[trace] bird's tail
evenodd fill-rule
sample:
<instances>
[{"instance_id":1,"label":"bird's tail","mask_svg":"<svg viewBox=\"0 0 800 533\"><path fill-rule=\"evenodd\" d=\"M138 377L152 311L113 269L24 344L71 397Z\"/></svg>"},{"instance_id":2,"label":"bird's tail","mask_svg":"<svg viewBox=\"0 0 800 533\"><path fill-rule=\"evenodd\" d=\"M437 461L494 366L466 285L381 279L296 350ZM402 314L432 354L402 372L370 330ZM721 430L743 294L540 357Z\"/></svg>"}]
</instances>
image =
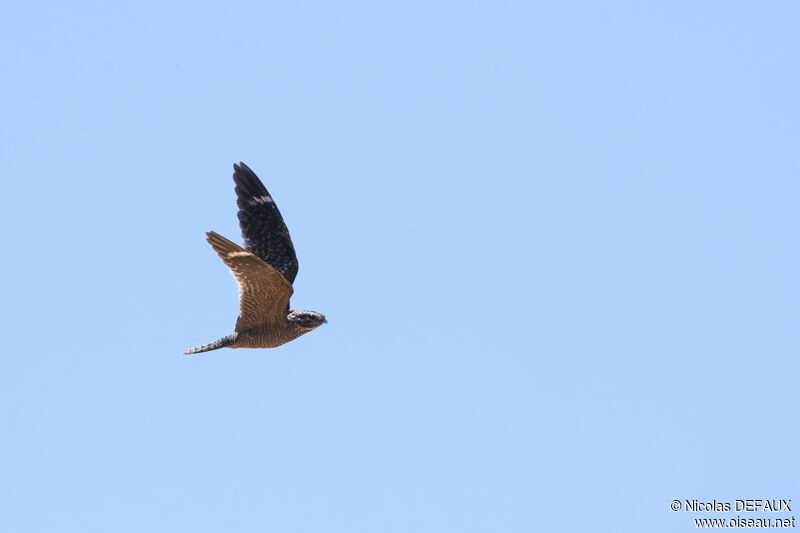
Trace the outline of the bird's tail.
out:
<instances>
[{"instance_id":1,"label":"bird's tail","mask_svg":"<svg viewBox=\"0 0 800 533\"><path fill-rule=\"evenodd\" d=\"M199 353L214 350L225 347L230 346L235 343L238 336L237 332L212 342L186 350L182 353L185 355Z\"/></svg>"}]
</instances>

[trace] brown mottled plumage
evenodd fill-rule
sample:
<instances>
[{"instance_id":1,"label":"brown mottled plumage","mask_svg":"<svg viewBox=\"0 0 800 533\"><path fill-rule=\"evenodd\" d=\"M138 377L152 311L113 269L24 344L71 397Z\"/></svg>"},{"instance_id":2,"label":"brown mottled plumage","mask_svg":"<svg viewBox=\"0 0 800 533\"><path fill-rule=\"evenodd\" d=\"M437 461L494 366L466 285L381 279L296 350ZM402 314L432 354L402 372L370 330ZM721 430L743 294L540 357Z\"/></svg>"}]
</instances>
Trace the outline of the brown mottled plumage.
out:
<instances>
[{"instance_id":1,"label":"brown mottled plumage","mask_svg":"<svg viewBox=\"0 0 800 533\"><path fill-rule=\"evenodd\" d=\"M208 241L231 271L239 286L240 313L233 333L214 342L186 350L184 355L213 350L224 347L237 348L260 348L275 347L290 341L326 322L325 317L313 311L289 311L289 300L293 292L292 284L298 271L298 264L289 232L270 194L255 174L243 163L234 166L234 180L236 187L238 214L246 248L241 247L212 231L207 233Z\"/></svg>"}]
</instances>

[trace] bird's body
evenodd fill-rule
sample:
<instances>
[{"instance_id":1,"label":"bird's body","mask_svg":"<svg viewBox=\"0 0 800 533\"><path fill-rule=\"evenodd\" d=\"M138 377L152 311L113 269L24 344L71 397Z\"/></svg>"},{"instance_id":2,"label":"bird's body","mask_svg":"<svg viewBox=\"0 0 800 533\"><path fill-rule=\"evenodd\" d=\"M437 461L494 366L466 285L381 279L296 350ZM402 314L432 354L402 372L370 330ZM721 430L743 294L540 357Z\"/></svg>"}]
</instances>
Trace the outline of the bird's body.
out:
<instances>
[{"instance_id":1,"label":"bird's body","mask_svg":"<svg viewBox=\"0 0 800 533\"><path fill-rule=\"evenodd\" d=\"M231 271L239 286L240 313L233 333L214 342L186 350L185 354L199 353L225 347L236 348L268 348L282 345L314 329L326 321L324 316L313 311L289 310L289 300L293 292L292 284L297 274L298 264L291 239L281 216L271 196L258 178L243 162L234 166L234 178L239 209L238 216L247 249L243 248L214 232L207 232L208 241Z\"/></svg>"}]
</instances>

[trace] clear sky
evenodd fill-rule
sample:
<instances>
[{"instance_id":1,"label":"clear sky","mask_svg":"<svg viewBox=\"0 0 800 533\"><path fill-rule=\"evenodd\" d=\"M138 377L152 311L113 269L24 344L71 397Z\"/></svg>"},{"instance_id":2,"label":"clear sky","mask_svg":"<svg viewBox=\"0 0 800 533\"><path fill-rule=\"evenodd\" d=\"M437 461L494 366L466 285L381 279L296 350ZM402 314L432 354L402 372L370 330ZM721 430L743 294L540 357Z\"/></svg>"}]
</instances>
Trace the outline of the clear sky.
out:
<instances>
[{"instance_id":1,"label":"clear sky","mask_svg":"<svg viewBox=\"0 0 800 533\"><path fill-rule=\"evenodd\" d=\"M3 239L0 320L0 530L11 532L534 532L673 532L694 530L692 518L758 515L671 512L671 500L793 499L799 508L798 423L800 119L800 8L796 2L148 2L49 2L9 3L0 19L0 166ZM186 358L180 351L231 333L237 314L236 283L204 238L209 229L241 243L231 173L240 159L253 168L273 194L292 234L301 265L292 306L324 312L330 323L288 345L272 350L223 350Z\"/></svg>"}]
</instances>

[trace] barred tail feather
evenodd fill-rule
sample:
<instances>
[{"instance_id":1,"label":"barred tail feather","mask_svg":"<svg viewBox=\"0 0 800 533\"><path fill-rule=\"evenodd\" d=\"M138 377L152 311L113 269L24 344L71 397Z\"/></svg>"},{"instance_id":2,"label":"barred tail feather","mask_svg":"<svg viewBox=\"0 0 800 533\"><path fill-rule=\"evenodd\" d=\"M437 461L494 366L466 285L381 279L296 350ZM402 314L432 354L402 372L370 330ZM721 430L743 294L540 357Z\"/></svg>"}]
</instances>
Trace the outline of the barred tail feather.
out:
<instances>
[{"instance_id":1,"label":"barred tail feather","mask_svg":"<svg viewBox=\"0 0 800 533\"><path fill-rule=\"evenodd\" d=\"M186 350L182 353L186 355L204 352L218 349L229 346L235 343L238 334L235 333L224 337L216 341L192 348Z\"/></svg>"}]
</instances>

